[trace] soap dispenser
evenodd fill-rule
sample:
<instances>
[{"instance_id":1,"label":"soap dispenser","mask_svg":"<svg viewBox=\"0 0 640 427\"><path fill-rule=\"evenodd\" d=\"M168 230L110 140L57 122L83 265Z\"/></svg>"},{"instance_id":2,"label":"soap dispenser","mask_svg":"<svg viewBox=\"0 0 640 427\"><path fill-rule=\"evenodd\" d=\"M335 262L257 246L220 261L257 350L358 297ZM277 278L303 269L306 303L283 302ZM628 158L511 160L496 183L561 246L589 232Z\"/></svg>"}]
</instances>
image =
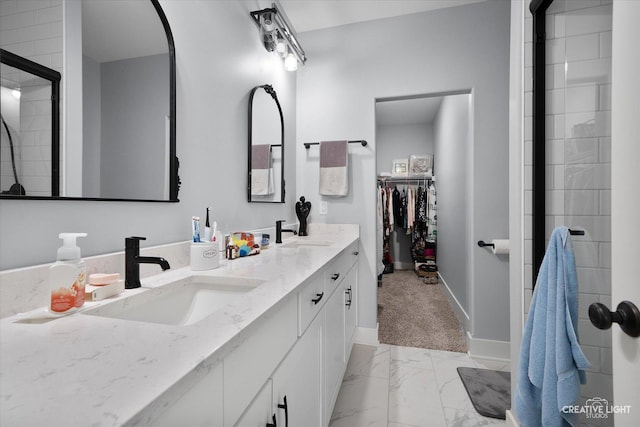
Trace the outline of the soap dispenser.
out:
<instances>
[{"instance_id":1,"label":"soap dispenser","mask_svg":"<svg viewBox=\"0 0 640 427\"><path fill-rule=\"evenodd\" d=\"M49 309L52 313L65 314L72 312L83 305L85 301L86 266L82 260L80 248L76 244L77 237L86 237L87 233L60 233L59 238L63 240L63 245L57 250L57 260L54 264L50 266L49 273L50 298Z\"/></svg>"}]
</instances>

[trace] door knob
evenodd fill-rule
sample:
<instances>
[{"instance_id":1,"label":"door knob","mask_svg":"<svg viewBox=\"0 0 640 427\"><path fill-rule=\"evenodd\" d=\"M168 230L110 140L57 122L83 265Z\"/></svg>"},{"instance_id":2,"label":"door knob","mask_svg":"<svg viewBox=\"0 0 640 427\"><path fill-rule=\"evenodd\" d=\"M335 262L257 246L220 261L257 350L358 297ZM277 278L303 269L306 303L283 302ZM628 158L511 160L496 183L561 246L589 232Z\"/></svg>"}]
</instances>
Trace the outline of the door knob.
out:
<instances>
[{"instance_id":1,"label":"door knob","mask_svg":"<svg viewBox=\"0 0 640 427\"><path fill-rule=\"evenodd\" d=\"M607 306L601 303L594 303L589 306L589 317L592 324L597 328L604 330L609 329L613 323L618 323L623 331L630 336L635 337L640 337L640 311L634 304L629 301L622 301L617 307L615 312L610 311Z\"/></svg>"}]
</instances>

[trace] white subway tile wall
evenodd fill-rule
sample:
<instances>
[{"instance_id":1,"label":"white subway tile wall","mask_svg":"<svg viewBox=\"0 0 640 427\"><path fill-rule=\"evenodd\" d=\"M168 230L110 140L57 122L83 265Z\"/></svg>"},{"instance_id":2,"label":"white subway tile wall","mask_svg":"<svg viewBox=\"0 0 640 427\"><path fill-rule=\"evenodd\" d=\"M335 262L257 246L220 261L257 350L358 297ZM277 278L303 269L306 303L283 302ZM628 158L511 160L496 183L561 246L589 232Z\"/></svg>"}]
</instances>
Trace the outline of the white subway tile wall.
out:
<instances>
[{"instance_id":1,"label":"white subway tile wall","mask_svg":"<svg viewBox=\"0 0 640 427\"><path fill-rule=\"evenodd\" d=\"M591 303L602 302L611 307L611 155L611 112L610 91L612 7L610 0L555 0L547 11L546 98L546 234L548 238L553 227L563 225L587 230L585 236L573 236L579 284L579 333L581 345L592 366L587 373L587 382L581 389L581 401L596 396L612 401L611 354L611 332L598 330L588 321L588 308ZM531 108L532 90L532 16L526 9L525 24L525 142L525 302L524 310L527 315L532 293L532 271L531 240L532 208L531 202L532 128ZM601 419L597 425L610 425ZM582 419L580 425L592 425Z\"/></svg>"},{"instance_id":2,"label":"white subway tile wall","mask_svg":"<svg viewBox=\"0 0 640 427\"><path fill-rule=\"evenodd\" d=\"M47 196L51 194L51 91L49 82L40 78L33 79L22 73L12 73L8 66L3 65L3 83L8 79L20 83L20 100L14 99L10 90L2 90L3 116L11 129L17 170L19 180L30 196ZM63 17L62 0L0 0L0 47L4 49L62 73L63 55ZM0 173L3 190L7 190L14 182L9 140L4 127L1 133L1 152ZM8 102L14 106L7 107Z\"/></svg>"}]
</instances>

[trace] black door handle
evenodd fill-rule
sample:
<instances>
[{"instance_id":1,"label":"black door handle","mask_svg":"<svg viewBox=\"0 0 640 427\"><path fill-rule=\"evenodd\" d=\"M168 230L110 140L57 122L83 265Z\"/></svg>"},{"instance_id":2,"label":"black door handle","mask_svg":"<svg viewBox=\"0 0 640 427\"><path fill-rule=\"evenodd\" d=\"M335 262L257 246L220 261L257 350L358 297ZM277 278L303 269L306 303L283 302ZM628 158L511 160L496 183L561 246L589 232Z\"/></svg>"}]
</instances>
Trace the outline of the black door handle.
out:
<instances>
[{"instance_id":1,"label":"black door handle","mask_svg":"<svg viewBox=\"0 0 640 427\"><path fill-rule=\"evenodd\" d=\"M277 427L277 422L275 412L272 417L272 423L268 423L267 422L266 427Z\"/></svg>"},{"instance_id":2,"label":"black door handle","mask_svg":"<svg viewBox=\"0 0 640 427\"><path fill-rule=\"evenodd\" d=\"M339 273L336 273L332 275L331 279L334 280L334 281L338 279L340 275Z\"/></svg>"},{"instance_id":3,"label":"black door handle","mask_svg":"<svg viewBox=\"0 0 640 427\"><path fill-rule=\"evenodd\" d=\"M280 409L284 409L285 415L285 427L288 427L288 407L286 394L283 399L284 403L282 404L278 404L278 408Z\"/></svg>"},{"instance_id":4,"label":"black door handle","mask_svg":"<svg viewBox=\"0 0 640 427\"><path fill-rule=\"evenodd\" d=\"M609 329L613 323L618 323L623 331L629 336L636 337L640 337L640 311L634 304L629 301L622 301L617 307L616 312L611 312L603 303L594 303L589 306L589 317L592 324L596 327L603 330Z\"/></svg>"},{"instance_id":5,"label":"black door handle","mask_svg":"<svg viewBox=\"0 0 640 427\"><path fill-rule=\"evenodd\" d=\"M320 293L317 293L316 296L318 298L313 298L312 301L314 304L318 304L323 297L324 293L324 292Z\"/></svg>"}]
</instances>

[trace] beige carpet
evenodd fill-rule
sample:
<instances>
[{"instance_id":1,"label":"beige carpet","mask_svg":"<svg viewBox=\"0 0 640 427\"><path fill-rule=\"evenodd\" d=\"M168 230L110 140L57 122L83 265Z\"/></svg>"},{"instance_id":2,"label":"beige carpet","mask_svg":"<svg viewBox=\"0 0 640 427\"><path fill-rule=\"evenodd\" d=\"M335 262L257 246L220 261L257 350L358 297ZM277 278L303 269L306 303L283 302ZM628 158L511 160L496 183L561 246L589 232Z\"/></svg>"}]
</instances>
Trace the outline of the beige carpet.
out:
<instances>
[{"instance_id":1,"label":"beige carpet","mask_svg":"<svg viewBox=\"0 0 640 427\"><path fill-rule=\"evenodd\" d=\"M467 348L462 329L460 323L440 285L427 285L412 271L397 270L393 273L383 275L382 287L378 287L378 306L379 340L383 343L404 346L459 352L466 352Z\"/></svg>"}]
</instances>

